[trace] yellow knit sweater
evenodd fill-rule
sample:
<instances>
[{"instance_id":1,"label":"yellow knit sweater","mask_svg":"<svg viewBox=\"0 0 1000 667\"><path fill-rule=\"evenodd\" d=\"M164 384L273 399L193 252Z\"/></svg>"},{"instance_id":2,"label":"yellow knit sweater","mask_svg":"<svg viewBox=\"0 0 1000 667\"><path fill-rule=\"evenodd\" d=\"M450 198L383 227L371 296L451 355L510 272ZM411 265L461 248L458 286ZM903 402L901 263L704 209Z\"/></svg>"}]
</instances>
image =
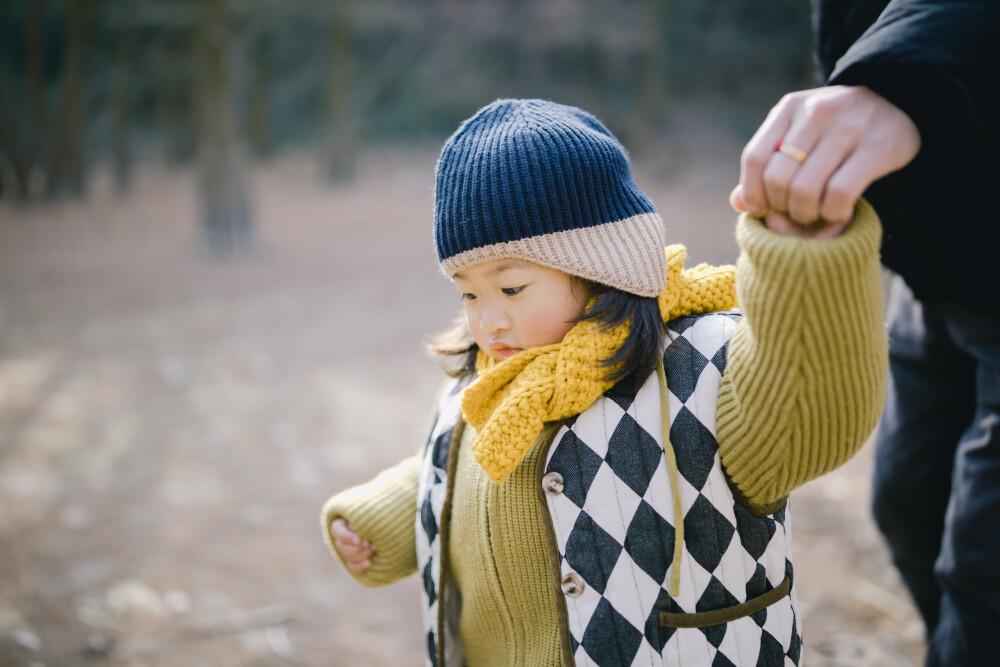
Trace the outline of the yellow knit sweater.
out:
<instances>
[{"instance_id":1,"label":"yellow knit sweater","mask_svg":"<svg viewBox=\"0 0 1000 667\"><path fill-rule=\"evenodd\" d=\"M873 211L862 201L848 230L836 240L816 241L775 235L755 219L742 217L736 229L741 252L737 265L737 290L745 315L730 343L717 412L718 443L724 467L748 505L766 508L781 502L791 490L843 463L860 447L876 423L881 410L887 367L881 304L878 253L880 227ZM503 484L495 484L472 456L474 428L465 429L453 494L449 557L452 572L463 599L460 633L469 665L562 665L555 592L533 470L539 447L532 447ZM369 569L355 578L367 586L381 586L413 573L416 567L414 522L419 459L414 456L363 485L335 495L324 505L323 521L328 542L330 522L344 516L361 536L379 548Z\"/></svg>"}]
</instances>

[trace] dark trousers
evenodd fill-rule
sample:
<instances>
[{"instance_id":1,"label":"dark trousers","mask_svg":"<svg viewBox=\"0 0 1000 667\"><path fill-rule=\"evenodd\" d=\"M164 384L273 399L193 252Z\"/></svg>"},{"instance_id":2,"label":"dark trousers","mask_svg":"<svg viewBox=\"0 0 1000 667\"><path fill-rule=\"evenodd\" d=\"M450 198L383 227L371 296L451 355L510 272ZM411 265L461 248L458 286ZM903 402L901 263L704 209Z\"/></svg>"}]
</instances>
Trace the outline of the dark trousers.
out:
<instances>
[{"instance_id":1,"label":"dark trousers","mask_svg":"<svg viewBox=\"0 0 1000 667\"><path fill-rule=\"evenodd\" d=\"M1000 653L1000 316L960 305L923 303L915 300L901 279L895 277L888 307L891 376L886 409L879 429L874 474L874 516L888 542L891 554L925 621L928 635L927 666L957 667L996 664Z\"/></svg>"}]
</instances>

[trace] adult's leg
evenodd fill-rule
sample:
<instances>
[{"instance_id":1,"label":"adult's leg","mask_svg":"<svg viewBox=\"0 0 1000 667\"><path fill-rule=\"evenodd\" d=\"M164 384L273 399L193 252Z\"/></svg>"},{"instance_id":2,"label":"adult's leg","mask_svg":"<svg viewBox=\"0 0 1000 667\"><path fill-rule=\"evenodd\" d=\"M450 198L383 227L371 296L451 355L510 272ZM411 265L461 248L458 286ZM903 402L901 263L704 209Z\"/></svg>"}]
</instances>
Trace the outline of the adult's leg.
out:
<instances>
[{"instance_id":1,"label":"adult's leg","mask_svg":"<svg viewBox=\"0 0 1000 667\"><path fill-rule=\"evenodd\" d=\"M941 593L934 574L934 564L940 552L945 513L949 500L953 462L957 445L974 414L975 364L953 344L943 313L937 307L919 303L898 276L893 279L887 313L889 322L890 380L886 407L878 432L874 471L873 510L876 521L887 541L892 558L912 595L931 635L937 627Z\"/></svg>"},{"instance_id":2,"label":"adult's leg","mask_svg":"<svg viewBox=\"0 0 1000 667\"><path fill-rule=\"evenodd\" d=\"M997 663L1000 646L1000 315L975 312L965 307L951 307L949 314L949 323L955 339L977 362L977 383L976 412L958 447L952 479L951 501L947 509L941 553L935 568L942 592L939 623L929 642L927 661L928 666L970 667Z\"/></svg>"}]
</instances>

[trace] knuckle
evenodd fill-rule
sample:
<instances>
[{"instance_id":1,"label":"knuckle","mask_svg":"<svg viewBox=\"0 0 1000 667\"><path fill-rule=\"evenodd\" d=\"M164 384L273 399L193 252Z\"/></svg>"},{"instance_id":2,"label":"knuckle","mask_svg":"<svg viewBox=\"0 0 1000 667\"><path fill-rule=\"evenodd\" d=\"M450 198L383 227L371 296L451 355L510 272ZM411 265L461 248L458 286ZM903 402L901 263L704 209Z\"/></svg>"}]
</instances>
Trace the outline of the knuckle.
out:
<instances>
[{"instance_id":1,"label":"knuckle","mask_svg":"<svg viewBox=\"0 0 1000 667\"><path fill-rule=\"evenodd\" d=\"M797 202L804 203L809 201L814 198L814 189L810 184L806 184L799 182L793 182L788 189L789 198Z\"/></svg>"},{"instance_id":2,"label":"knuckle","mask_svg":"<svg viewBox=\"0 0 1000 667\"><path fill-rule=\"evenodd\" d=\"M842 144L847 144L851 146L856 145L859 139L867 129L867 119L859 114L846 114L841 116L838 120L837 130L836 135Z\"/></svg>"},{"instance_id":3,"label":"knuckle","mask_svg":"<svg viewBox=\"0 0 1000 667\"><path fill-rule=\"evenodd\" d=\"M807 98L809 91L794 91L783 95L771 109L767 115L768 120L772 121L780 117L792 115L802 104L804 99Z\"/></svg>"},{"instance_id":4,"label":"knuckle","mask_svg":"<svg viewBox=\"0 0 1000 667\"><path fill-rule=\"evenodd\" d=\"M806 93L806 91L794 91L783 95L776 106L776 108L784 110L789 107L795 106L799 104Z\"/></svg>"},{"instance_id":5,"label":"knuckle","mask_svg":"<svg viewBox=\"0 0 1000 667\"><path fill-rule=\"evenodd\" d=\"M815 217L814 213L818 207L819 196L816 188L809 184L793 183L789 189L788 193L789 207L796 210L800 217Z\"/></svg>"},{"instance_id":6,"label":"knuckle","mask_svg":"<svg viewBox=\"0 0 1000 667\"><path fill-rule=\"evenodd\" d=\"M832 192L828 191L822 207L822 218L831 221L837 221L842 220L848 217L854 200L844 192Z\"/></svg>"},{"instance_id":7,"label":"knuckle","mask_svg":"<svg viewBox=\"0 0 1000 667\"><path fill-rule=\"evenodd\" d=\"M854 189L847 184L839 182L832 182L827 186L826 197L827 201L834 205L842 205L845 203L853 201L856 197Z\"/></svg>"},{"instance_id":8,"label":"knuckle","mask_svg":"<svg viewBox=\"0 0 1000 667\"><path fill-rule=\"evenodd\" d=\"M756 193L751 194L747 192L744 196L744 202L748 210L751 214L758 212L766 206L766 198Z\"/></svg>"},{"instance_id":9,"label":"knuckle","mask_svg":"<svg viewBox=\"0 0 1000 667\"><path fill-rule=\"evenodd\" d=\"M784 195L787 190L787 179L782 175L771 169L765 171L763 178L765 186L769 195Z\"/></svg>"},{"instance_id":10,"label":"knuckle","mask_svg":"<svg viewBox=\"0 0 1000 667\"><path fill-rule=\"evenodd\" d=\"M824 96L814 96L807 100L803 107L803 113L809 124L825 124L831 116L835 115L837 106L835 102Z\"/></svg>"},{"instance_id":11,"label":"knuckle","mask_svg":"<svg viewBox=\"0 0 1000 667\"><path fill-rule=\"evenodd\" d=\"M741 155L741 161L744 166L745 170L754 170L758 171L763 169L767 160L767 156L757 147L748 145Z\"/></svg>"}]
</instances>

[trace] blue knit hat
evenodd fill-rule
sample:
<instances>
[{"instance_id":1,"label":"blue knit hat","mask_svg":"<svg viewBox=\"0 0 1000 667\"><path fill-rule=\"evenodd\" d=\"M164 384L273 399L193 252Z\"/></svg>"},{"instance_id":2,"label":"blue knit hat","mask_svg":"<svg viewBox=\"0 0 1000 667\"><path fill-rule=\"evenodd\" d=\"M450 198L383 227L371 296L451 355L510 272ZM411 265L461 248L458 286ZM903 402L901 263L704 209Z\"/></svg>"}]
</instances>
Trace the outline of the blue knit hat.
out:
<instances>
[{"instance_id":1,"label":"blue knit hat","mask_svg":"<svg viewBox=\"0 0 1000 667\"><path fill-rule=\"evenodd\" d=\"M666 283L665 236L662 221L651 201L634 183L625 149L595 117L580 109L539 99L525 100L506 99L493 102L465 121L446 143L437 164L435 198L435 238L439 262L448 277L474 264L496 259L523 259L642 296L658 296Z\"/></svg>"}]
</instances>

